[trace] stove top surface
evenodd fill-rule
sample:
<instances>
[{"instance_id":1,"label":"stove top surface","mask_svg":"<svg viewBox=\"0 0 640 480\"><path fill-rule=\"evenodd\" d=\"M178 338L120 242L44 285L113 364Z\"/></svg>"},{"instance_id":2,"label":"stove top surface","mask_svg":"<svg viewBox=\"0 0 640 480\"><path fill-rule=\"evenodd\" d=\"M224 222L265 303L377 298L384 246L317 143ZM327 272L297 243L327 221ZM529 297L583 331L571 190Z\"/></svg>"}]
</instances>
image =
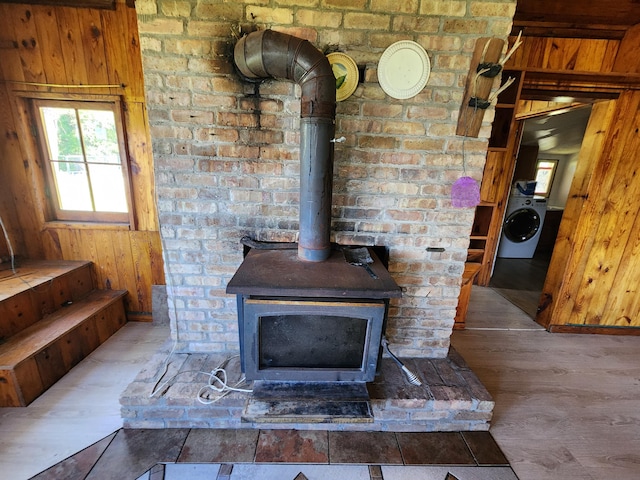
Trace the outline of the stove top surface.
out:
<instances>
[{"instance_id":1,"label":"stove top surface","mask_svg":"<svg viewBox=\"0 0 640 480\"><path fill-rule=\"evenodd\" d=\"M368 298L401 298L401 290L382 263L370 248L369 252L373 261L369 266L374 275L372 275L362 266L350 265L346 260L342 250L334 249L328 259L322 262L310 262L299 259L295 249L285 250L267 250L251 249L227 286L226 293L266 296L295 297Z\"/></svg>"}]
</instances>

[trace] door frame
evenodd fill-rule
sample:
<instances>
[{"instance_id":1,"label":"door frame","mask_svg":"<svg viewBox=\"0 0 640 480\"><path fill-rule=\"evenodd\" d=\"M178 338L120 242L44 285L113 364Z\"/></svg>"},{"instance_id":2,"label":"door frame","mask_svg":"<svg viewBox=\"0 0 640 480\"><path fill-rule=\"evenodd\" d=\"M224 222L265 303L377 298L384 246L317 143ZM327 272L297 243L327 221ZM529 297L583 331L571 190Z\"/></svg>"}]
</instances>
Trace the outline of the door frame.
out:
<instances>
[{"instance_id":1,"label":"door frame","mask_svg":"<svg viewBox=\"0 0 640 480\"><path fill-rule=\"evenodd\" d=\"M624 90L594 81L592 87L575 86L569 82L559 89L554 81L545 86L544 76L537 72L534 80L529 82L525 73L521 92L516 101L516 111L521 99L549 99L561 96L571 96L584 99L596 100L590 117L564 214L559 228L558 239L553 251L548 271L538 305L538 311L535 321L550 331L579 332L587 333L585 327L566 326L563 322L557 320L558 303L553 300L572 294L570 290L572 282L572 266L580 262L573 247L576 243L589 238L588 232L577 233L581 214L585 201L588 197L592 174L602 158L617 107L617 99ZM503 166L503 172L513 172L521 135L523 120L518 120L512 134L516 143L513 150L514 154L507 156L507 162ZM509 196L511 182L504 181L502 192L495 192L505 207ZM498 234L494 251L497 252L497 243L501 239ZM593 334L598 328L594 327L587 329ZM492 272L495 261L495 255L489 270Z\"/></svg>"}]
</instances>

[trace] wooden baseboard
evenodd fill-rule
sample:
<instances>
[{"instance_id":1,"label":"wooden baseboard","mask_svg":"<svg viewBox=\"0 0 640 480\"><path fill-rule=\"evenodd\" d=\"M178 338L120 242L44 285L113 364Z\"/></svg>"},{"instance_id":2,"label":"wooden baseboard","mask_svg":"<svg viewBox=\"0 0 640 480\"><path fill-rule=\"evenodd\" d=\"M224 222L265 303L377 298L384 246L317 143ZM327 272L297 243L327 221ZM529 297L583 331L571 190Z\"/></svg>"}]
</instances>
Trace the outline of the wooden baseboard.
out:
<instances>
[{"instance_id":1,"label":"wooden baseboard","mask_svg":"<svg viewBox=\"0 0 640 480\"><path fill-rule=\"evenodd\" d=\"M552 325L548 328L548 332L555 333L593 334L617 335L624 336L640 336L640 328L634 327L617 327L613 326L609 327L601 326L586 326L564 325Z\"/></svg>"},{"instance_id":2,"label":"wooden baseboard","mask_svg":"<svg viewBox=\"0 0 640 480\"><path fill-rule=\"evenodd\" d=\"M133 322L152 322L153 320L153 316L151 312L126 312L127 320Z\"/></svg>"}]
</instances>

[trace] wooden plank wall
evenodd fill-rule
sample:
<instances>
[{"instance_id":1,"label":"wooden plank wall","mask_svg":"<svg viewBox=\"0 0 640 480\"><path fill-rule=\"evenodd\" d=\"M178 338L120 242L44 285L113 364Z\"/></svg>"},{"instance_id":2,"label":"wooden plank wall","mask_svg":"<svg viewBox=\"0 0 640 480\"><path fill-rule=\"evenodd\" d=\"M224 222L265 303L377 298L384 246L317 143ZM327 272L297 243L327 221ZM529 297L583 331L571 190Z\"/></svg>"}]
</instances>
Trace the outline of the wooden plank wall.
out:
<instances>
[{"instance_id":1,"label":"wooden plank wall","mask_svg":"<svg viewBox=\"0 0 640 480\"><path fill-rule=\"evenodd\" d=\"M640 303L638 299L638 287L640 280L640 221L637 214L640 204L640 182L636 152L640 149L640 91L625 91L615 105L615 110L605 104L602 115L613 116L604 143L596 131L594 141L601 143L600 147L590 146L589 152L601 151L602 155L595 159L586 172L580 172L573 180L577 190L571 203L576 205L580 216L575 220L575 229L567 230L568 226L563 226L559 240L566 254L567 270L563 276L555 301L550 310L552 325L603 327L640 327Z\"/></svg>"},{"instance_id":2,"label":"wooden plank wall","mask_svg":"<svg viewBox=\"0 0 640 480\"><path fill-rule=\"evenodd\" d=\"M9 114L0 114L0 131L2 135L0 139L0 217L12 241L14 250L23 251L24 239L24 231L18 227L20 224L18 211L16 207L17 204L31 204L31 189L12 188L16 179L24 177L24 170L21 160L22 156L17 132L13 123L13 117ZM6 88L0 84L0 112L8 112L10 103ZM10 250L5 239L4 235L0 235L0 256L6 263ZM36 234L35 230L29 232L32 236ZM0 60L0 68L3 64Z\"/></svg>"},{"instance_id":3,"label":"wooden plank wall","mask_svg":"<svg viewBox=\"0 0 640 480\"><path fill-rule=\"evenodd\" d=\"M609 73L613 71L613 67L620 44L620 40L586 39L543 37L525 37L523 45L518 49L508 63L509 68L523 67L528 71L534 71L540 69L551 71L565 71L588 72Z\"/></svg>"},{"instance_id":4,"label":"wooden plank wall","mask_svg":"<svg viewBox=\"0 0 640 480\"><path fill-rule=\"evenodd\" d=\"M162 253L154 195L153 164L148 124L144 102L144 89L136 13L119 0L115 10L15 4L0 4L0 124L2 139L0 143L0 214L6 226L16 255L34 259L92 260L95 264L99 288L128 289L127 308L129 312L151 312L151 285L164 283ZM101 94L120 96L124 106L129 156L135 224L136 228L97 228L85 225L47 222L44 196L42 192L42 171L38 150L30 132L28 113L23 99L31 95L73 95L78 94ZM0 236L0 257L8 254L6 243ZM20 82L32 82L61 85L59 87L28 85ZM64 87L79 84L101 86L81 89Z\"/></svg>"}]
</instances>

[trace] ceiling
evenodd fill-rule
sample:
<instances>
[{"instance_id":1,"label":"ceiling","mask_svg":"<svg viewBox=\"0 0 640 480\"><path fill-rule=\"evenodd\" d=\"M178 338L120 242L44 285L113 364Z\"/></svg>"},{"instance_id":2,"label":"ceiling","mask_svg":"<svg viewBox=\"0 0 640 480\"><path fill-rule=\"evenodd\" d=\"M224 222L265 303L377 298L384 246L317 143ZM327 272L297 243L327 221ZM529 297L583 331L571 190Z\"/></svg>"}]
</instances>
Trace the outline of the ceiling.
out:
<instances>
[{"instance_id":1,"label":"ceiling","mask_svg":"<svg viewBox=\"0 0 640 480\"><path fill-rule=\"evenodd\" d=\"M514 35L521 31L526 35L533 36L564 36L582 38L622 38L629 28L640 23L640 0L565 0L517 0L516 12L514 17L513 28Z\"/></svg>"},{"instance_id":2,"label":"ceiling","mask_svg":"<svg viewBox=\"0 0 640 480\"><path fill-rule=\"evenodd\" d=\"M515 36L519 31L528 36L621 39L631 27L640 24L640 0L562 0L517 0L512 32ZM523 145L538 145L540 152L558 155L570 155L579 151L591 110L588 104L585 108L558 110L558 114L552 114L526 119L522 140Z\"/></svg>"},{"instance_id":3,"label":"ceiling","mask_svg":"<svg viewBox=\"0 0 640 480\"><path fill-rule=\"evenodd\" d=\"M631 27L640 23L640 0L582 0L578 2L574 0L517 0L512 32L515 36L519 31L528 36L621 39ZM522 140L523 145L538 145L540 152L559 155L570 155L579 151L591 110L589 105L584 107L567 111L559 110L557 114L545 115L526 119Z\"/></svg>"},{"instance_id":4,"label":"ceiling","mask_svg":"<svg viewBox=\"0 0 640 480\"><path fill-rule=\"evenodd\" d=\"M541 116L526 119L521 144L526 145L538 145L540 153L560 155L569 155L577 153L580 149L591 110L591 104L557 114L553 113Z\"/></svg>"}]
</instances>

